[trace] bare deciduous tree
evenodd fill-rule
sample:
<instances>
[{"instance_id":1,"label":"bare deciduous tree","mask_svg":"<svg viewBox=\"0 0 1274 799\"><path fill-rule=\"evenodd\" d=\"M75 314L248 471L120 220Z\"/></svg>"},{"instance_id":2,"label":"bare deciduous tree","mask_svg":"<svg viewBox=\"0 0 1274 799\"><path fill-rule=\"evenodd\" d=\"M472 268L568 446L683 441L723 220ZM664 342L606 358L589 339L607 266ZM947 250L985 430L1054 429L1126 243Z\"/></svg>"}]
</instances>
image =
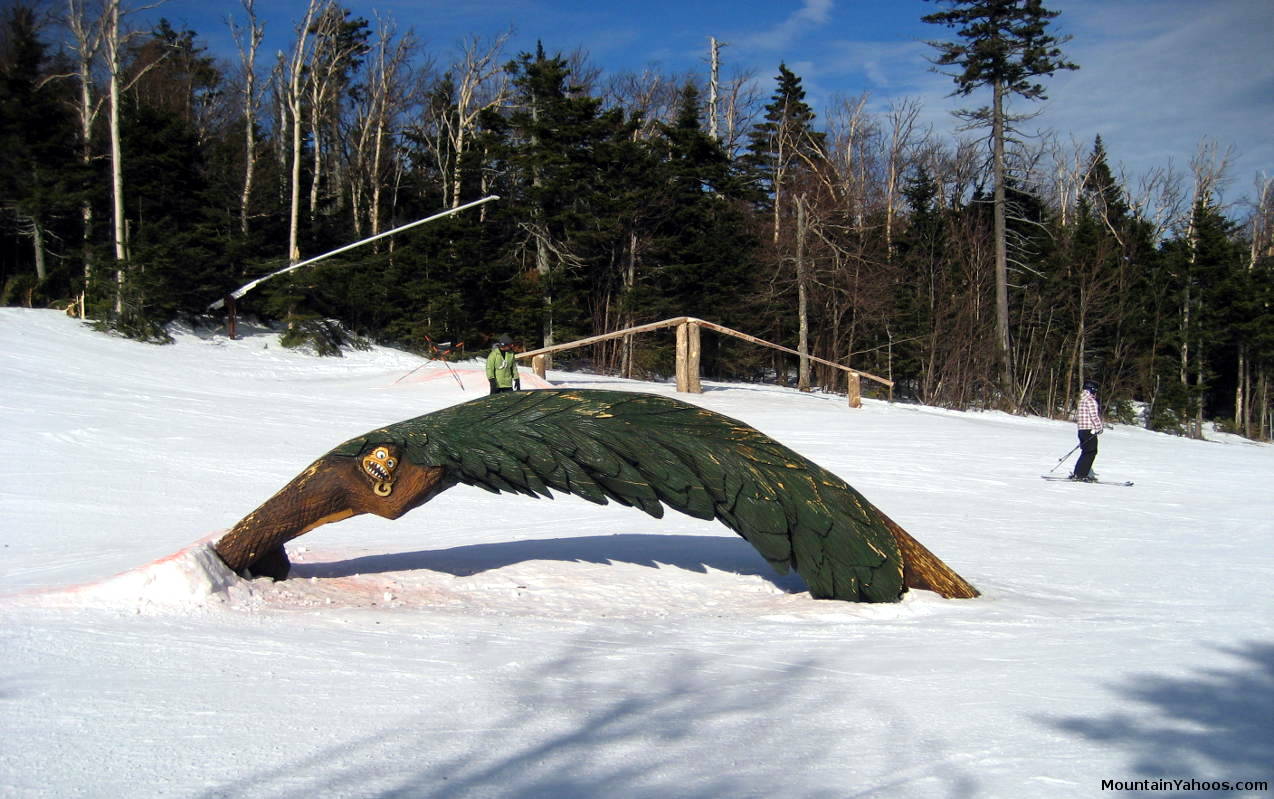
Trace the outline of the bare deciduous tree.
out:
<instances>
[{"instance_id":1,"label":"bare deciduous tree","mask_svg":"<svg viewBox=\"0 0 1274 799\"><path fill-rule=\"evenodd\" d=\"M339 199L340 178L335 174L342 167L339 158L327 158L337 146L338 135L336 131L350 71L355 67L359 57L366 51L365 34L361 31L362 19L352 23L346 19L346 12L332 0L328 0L319 9L313 20L313 44L307 66L306 91L308 95L309 126L311 135L312 169L308 211L311 222L317 217L323 185L325 180Z\"/></svg>"},{"instance_id":2,"label":"bare deciduous tree","mask_svg":"<svg viewBox=\"0 0 1274 799\"><path fill-rule=\"evenodd\" d=\"M885 182L885 240L887 257L892 258L894 250L894 230L899 179L907 161L908 151L915 145L916 125L922 106L918 99L912 98L905 98L895 103L891 104L887 115L889 124L890 134Z\"/></svg>"},{"instance_id":3,"label":"bare deciduous tree","mask_svg":"<svg viewBox=\"0 0 1274 799\"><path fill-rule=\"evenodd\" d=\"M361 105L356 115L351 156L355 173L350 188L354 225L357 235L362 236L363 204L362 197L365 191L370 201L366 213L372 235L380 234L384 217L383 203L384 191L396 169L390 154L399 118L408 104L415 101L417 93L412 76L411 59L417 41L411 31L399 37L392 22L378 16L373 51L361 97Z\"/></svg>"},{"instance_id":4,"label":"bare deciduous tree","mask_svg":"<svg viewBox=\"0 0 1274 799\"><path fill-rule=\"evenodd\" d=\"M256 55L264 36L264 25L259 22L255 10L255 0L241 0L247 16L248 29L245 37L241 29L231 20L230 25L240 56L243 72L243 114L245 133L245 168L240 207L240 228L242 234L247 235L249 231L249 211L254 179L256 160L256 116L260 101L259 93L256 83Z\"/></svg>"},{"instance_id":5,"label":"bare deciduous tree","mask_svg":"<svg viewBox=\"0 0 1274 799\"><path fill-rule=\"evenodd\" d=\"M296 28L296 37L290 58L284 63L284 54L280 52L280 86L282 90L280 141L283 139L283 130L290 130L291 151L290 156L290 194L288 255L289 263L296 263L300 260L299 237L299 216L301 167L303 136L302 116L305 82L305 69L311 49L309 42L312 22L319 10L319 0L309 0L303 20Z\"/></svg>"},{"instance_id":6,"label":"bare deciduous tree","mask_svg":"<svg viewBox=\"0 0 1274 799\"><path fill-rule=\"evenodd\" d=\"M461 60L452 68L458 76L455 86L455 116L445 118L453 160L450 178L450 200L452 208L461 205L462 177L462 161L479 116L488 109L501 107L507 102L509 95L508 73L503 68L502 55L512 32L508 31L486 41L473 36L464 42Z\"/></svg>"},{"instance_id":7,"label":"bare deciduous tree","mask_svg":"<svg viewBox=\"0 0 1274 799\"><path fill-rule=\"evenodd\" d=\"M78 100L76 111L79 124L81 164L87 169L93 162L92 133L104 99L96 96L93 70L103 45L105 14L99 9L93 19L85 0L69 0L65 20L71 36L70 47L76 69L74 77L78 85ZM91 243L94 223L92 202L86 196L80 203L82 230L82 253L84 268L84 284L80 294L79 303L81 318L87 315L86 303L88 287L93 277L94 262Z\"/></svg>"}]
</instances>

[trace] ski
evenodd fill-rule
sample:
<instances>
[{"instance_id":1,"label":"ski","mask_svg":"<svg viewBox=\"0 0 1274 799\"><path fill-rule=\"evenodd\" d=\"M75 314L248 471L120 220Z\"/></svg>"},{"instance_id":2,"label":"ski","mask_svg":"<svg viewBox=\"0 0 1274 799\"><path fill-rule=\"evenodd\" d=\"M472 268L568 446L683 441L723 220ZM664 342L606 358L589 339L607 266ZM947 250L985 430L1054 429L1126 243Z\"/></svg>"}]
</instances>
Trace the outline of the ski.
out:
<instances>
[{"instance_id":1,"label":"ski","mask_svg":"<svg viewBox=\"0 0 1274 799\"><path fill-rule=\"evenodd\" d=\"M1135 485L1133 481L1096 480L1091 482L1095 484L1123 486L1127 487ZM1053 481L1057 481L1081 483L1086 481L1077 481L1065 476L1041 475L1042 479Z\"/></svg>"}]
</instances>

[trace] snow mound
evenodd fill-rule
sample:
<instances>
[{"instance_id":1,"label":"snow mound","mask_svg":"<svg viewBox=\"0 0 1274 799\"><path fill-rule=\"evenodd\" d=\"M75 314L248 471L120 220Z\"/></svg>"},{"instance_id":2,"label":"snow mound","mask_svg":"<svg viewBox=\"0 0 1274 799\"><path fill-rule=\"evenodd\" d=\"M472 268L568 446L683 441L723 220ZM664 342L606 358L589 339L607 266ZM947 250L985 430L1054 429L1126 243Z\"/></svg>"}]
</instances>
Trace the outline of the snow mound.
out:
<instances>
[{"instance_id":1,"label":"snow mound","mask_svg":"<svg viewBox=\"0 0 1274 799\"><path fill-rule=\"evenodd\" d=\"M170 555L98 582L64 588L28 593L17 598L19 603L59 607L92 607L130 611L140 614L175 612L186 613L207 608L241 606L253 603L254 587L225 566L212 548L212 541L218 536L210 536Z\"/></svg>"},{"instance_id":2,"label":"snow mound","mask_svg":"<svg viewBox=\"0 0 1274 799\"><path fill-rule=\"evenodd\" d=\"M580 624L592 619L749 618L782 624L821 623L836 619L883 620L926 616L952 605L929 592L909 592L900 603L876 605L814 600L797 576L779 576L763 565L759 568L727 562L718 567L662 555L651 558L580 556L566 558L553 551L570 540L530 542L544 551L510 559L496 550L475 556L484 547L405 553L335 550L313 551L303 545L289 550L294 565L289 579L277 582L267 578L244 579L228 569L211 547L218 536L209 536L168 556L95 583L28 593L14 598L18 604L48 607L92 608L143 615L179 614L192 615L222 611L279 612L321 610L377 610L403 613L426 611L476 616L534 617ZM629 536L613 536L620 543Z\"/></svg>"}]
</instances>

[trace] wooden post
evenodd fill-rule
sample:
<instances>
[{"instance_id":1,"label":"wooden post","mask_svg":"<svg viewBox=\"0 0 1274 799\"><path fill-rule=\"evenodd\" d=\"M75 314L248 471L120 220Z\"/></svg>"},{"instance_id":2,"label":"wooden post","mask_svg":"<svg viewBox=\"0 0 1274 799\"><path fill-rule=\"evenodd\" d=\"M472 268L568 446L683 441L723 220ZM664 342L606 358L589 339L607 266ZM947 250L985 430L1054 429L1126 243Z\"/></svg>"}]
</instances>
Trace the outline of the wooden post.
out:
<instances>
[{"instance_id":1,"label":"wooden post","mask_svg":"<svg viewBox=\"0 0 1274 799\"><path fill-rule=\"evenodd\" d=\"M687 322L687 340L688 338L686 363L687 383L686 391L690 393L702 393L700 378L700 361L701 351L700 326L694 322Z\"/></svg>"},{"instance_id":2,"label":"wooden post","mask_svg":"<svg viewBox=\"0 0 1274 799\"><path fill-rule=\"evenodd\" d=\"M233 294L227 294L225 298L225 304L227 312L226 325L227 337L231 340L237 339L237 314L236 301Z\"/></svg>"},{"instance_id":3,"label":"wooden post","mask_svg":"<svg viewBox=\"0 0 1274 799\"><path fill-rule=\"evenodd\" d=\"M547 359L545 355L536 355L532 357L532 369L535 374L542 379L546 379L546 363Z\"/></svg>"},{"instance_id":4,"label":"wooden post","mask_svg":"<svg viewBox=\"0 0 1274 799\"><path fill-rule=\"evenodd\" d=\"M676 325L675 366L675 374L676 392L681 393L689 393L688 360L689 338L689 325L684 321Z\"/></svg>"},{"instance_id":5,"label":"wooden post","mask_svg":"<svg viewBox=\"0 0 1274 799\"><path fill-rule=\"evenodd\" d=\"M558 352L617 338L630 338L633 334L669 327L677 328L676 363L676 391L684 393L702 393L699 377L700 347L700 327L794 355L800 355L799 351L772 343L723 326L692 317L677 317L590 337L565 344L550 346L517 354L519 359L533 359L541 355L545 356L545 368L552 368L551 353ZM872 380L888 387L892 398L893 381L837 363L809 355L810 362L846 372L849 376L849 403L852 408L861 407L861 378Z\"/></svg>"}]
</instances>

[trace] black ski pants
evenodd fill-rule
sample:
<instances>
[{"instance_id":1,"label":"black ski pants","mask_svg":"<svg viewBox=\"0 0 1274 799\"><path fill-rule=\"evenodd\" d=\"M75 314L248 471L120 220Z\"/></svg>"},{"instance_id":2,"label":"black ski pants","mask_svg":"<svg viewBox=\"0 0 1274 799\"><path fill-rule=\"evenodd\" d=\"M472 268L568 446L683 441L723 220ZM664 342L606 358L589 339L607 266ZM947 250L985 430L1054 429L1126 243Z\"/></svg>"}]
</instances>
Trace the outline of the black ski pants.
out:
<instances>
[{"instance_id":1,"label":"black ski pants","mask_svg":"<svg viewBox=\"0 0 1274 799\"><path fill-rule=\"evenodd\" d=\"M1078 432L1081 453L1074 470L1074 475L1079 478L1087 477L1090 471L1098 452L1098 436L1090 430L1080 430Z\"/></svg>"}]
</instances>

